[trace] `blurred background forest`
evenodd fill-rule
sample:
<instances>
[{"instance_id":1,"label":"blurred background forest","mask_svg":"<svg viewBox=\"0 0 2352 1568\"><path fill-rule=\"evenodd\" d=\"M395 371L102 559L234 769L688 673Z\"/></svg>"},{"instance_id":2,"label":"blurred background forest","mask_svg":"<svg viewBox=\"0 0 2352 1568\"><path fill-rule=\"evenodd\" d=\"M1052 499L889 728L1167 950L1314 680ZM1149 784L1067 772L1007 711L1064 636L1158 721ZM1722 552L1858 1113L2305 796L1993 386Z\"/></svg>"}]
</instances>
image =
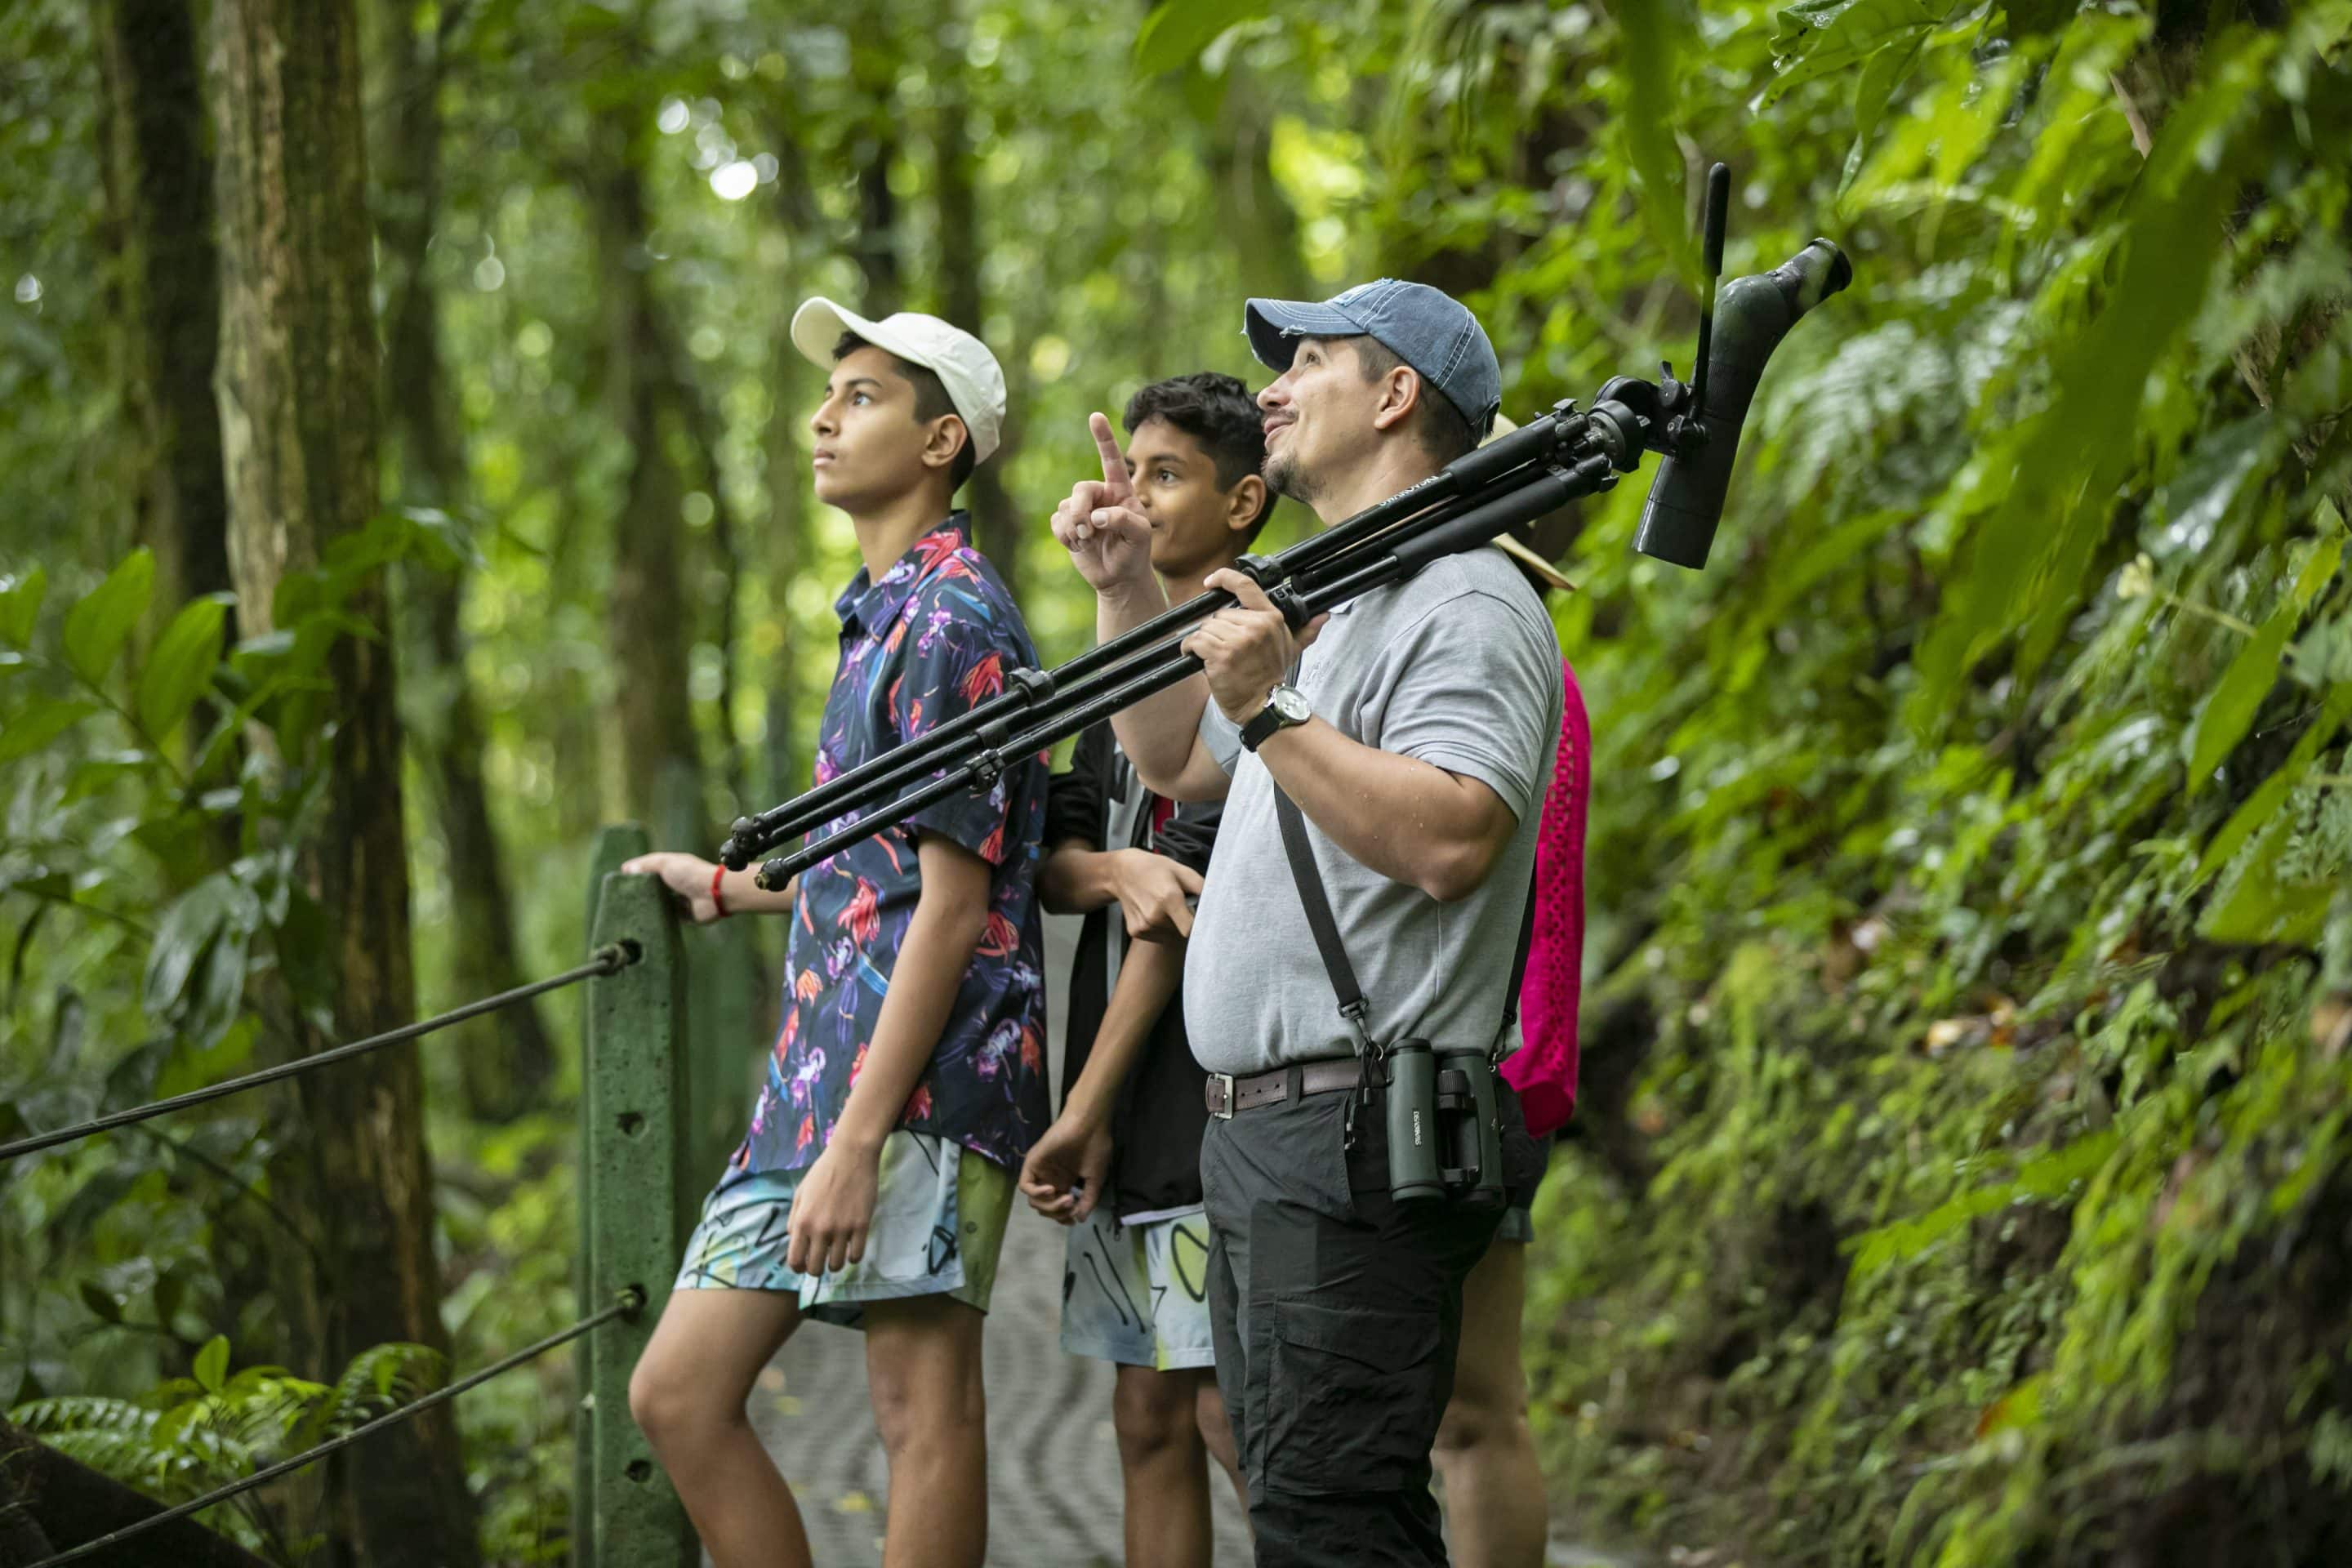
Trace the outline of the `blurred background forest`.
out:
<instances>
[{"instance_id":1,"label":"blurred background forest","mask_svg":"<svg viewBox=\"0 0 2352 1568\"><path fill-rule=\"evenodd\" d=\"M1489 326L1515 418L1692 352L1695 199L1709 160L1734 172L1729 275L1771 267L1817 232L1848 249L1857 281L1790 339L1766 382L1712 569L1694 575L1628 554L1642 480L1570 519L1559 620L1596 733L1583 1106L1540 1204L1528 1353L1556 1505L1585 1537L1696 1563L2352 1562L2352 574L2341 570L2352 500L2352 0L1865 0L1064 5L1043 0L14 0L0 19L0 1141L280 1060L577 963L592 840L624 817L692 847L803 784L854 540L807 492L805 419L822 379L783 337L801 297L934 310L982 331L1009 374L1011 426L966 499L1052 661L1084 647L1092 609L1045 524L1092 458L1083 421L1154 377L1210 366L1261 382L1237 331L1245 293L1313 297L1388 272L1455 291ZM182 1497L572 1319L580 993L421 1045L0 1169L0 1408L37 1436L162 1497ZM297 1563L331 1534L367 1563L563 1561L572 1384L557 1357L213 1520L265 1557ZM730 931L750 1073L777 954Z\"/></svg>"}]
</instances>

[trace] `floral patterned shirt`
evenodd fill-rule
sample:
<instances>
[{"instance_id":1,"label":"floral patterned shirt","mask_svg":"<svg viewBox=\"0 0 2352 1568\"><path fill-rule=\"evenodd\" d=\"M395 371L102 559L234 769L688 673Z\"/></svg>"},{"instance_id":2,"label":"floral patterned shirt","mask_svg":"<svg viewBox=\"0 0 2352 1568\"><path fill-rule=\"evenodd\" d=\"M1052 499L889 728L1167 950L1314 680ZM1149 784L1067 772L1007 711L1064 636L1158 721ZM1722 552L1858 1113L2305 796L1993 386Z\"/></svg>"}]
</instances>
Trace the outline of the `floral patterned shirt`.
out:
<instances>
[{"instance_id":1,"label":"floral patterned shirt","mask_svg":"<svg viewBox=\"0 0 2352 1568\"><path fill-rule=\"evenodd\" d=\"M792 920L782 1024L748 1133L730 1162L730 1173L789 1171L813 1164L824 1148L863 1062L919 895L916 830L945 836L991 865L990 913L943 1032L898 1125L950 1139L1000 1164L1015 1167L1049 1121L1041 913L1034 895L1048 785L1044 752L1007 767L992 786L953 795L803 874ZM1002 691L1006 670L1034 664L1034 651L1020 613L994 568L971 546L966 514L955 512L873 583L863 567L838 600L841 655L822 721L814 779L819 784L950 720ZM859 818L851 811L824 831Z\"/></svg>"}]
</instances>

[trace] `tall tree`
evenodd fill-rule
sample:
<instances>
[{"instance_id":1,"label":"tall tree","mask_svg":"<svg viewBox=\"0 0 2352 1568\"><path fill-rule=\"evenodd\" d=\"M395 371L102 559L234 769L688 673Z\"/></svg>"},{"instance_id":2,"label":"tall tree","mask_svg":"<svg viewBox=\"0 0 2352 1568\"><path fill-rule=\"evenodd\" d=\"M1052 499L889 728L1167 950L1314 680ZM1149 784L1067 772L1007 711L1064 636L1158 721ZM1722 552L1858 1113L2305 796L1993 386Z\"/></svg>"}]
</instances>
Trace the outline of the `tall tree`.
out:
<instances>
[{"instance_id":1,"label":"tall tree","mask_svg":"<svg viewBox=\"0 0 2352 1568\"><path fill-rule=\"evenodd\" d=\"M680 515L685 486L665 442L673 373L667 339L653 283L645 167L647 116L608 120L587 182L606 317L606 395L630 455L622 508L614 524L614 573L608 611L612 645L624 655L614 686L624 808L667 845L701 844L710 829L690 700L689 666L692 629L683 576L688 542Z\"/></svg>"},{"instance_id":2,"label":"tall tree","mask_svg":"<svg viewBox=\"0 0 2352 1568\"><path fill-rule=\"evenodd\" d=\"M969 73L955 0L944 0L937 33L937 100L932 138L936 161L933 184L938 211L938 279L941 312L957 325L985 339L982 245L976 199L970 119ZM997 452L975 470L964 491L981 544L1017 593L1021 577L1022 517L1004 482L1004 472L1018 447L1020 400L1012 395L1013 367L1007 364L1008 416Z\"/></svg>"},{"instance_id":3,"label":"tall tree","mask_svg":"<svg viewBox=\"0 0 2352 1568\"><path fill-rule=\"evenodd\" d=\"M94 17L106 92L104 179L119 303L120 387L140 450L132 468L133 535L155 550L159 569L159 602L167 606L230 587L219 422L212 384L219 327L218 266L194 10L184 0L105 0Z\"/></svg>"},{"instance_id":4,"label":"tall tree","mask_svg":"<svg viewBox=\"0 0 2352 1568\"><path fill-rule=\"evenodd\" d=\"M377 510L377 370L356 16L351 0L218 0L213 14L223 273L220 397L233 570L246 627L266 632L278 584L366 525ZM316 1366L333 1367L373 1343L407 1340L446 1352L417 1058L398 1048L296 1079L299 1110L271 1171L275 1195L310 1227L320 1261L308 1332ZM334 1033L356 1037L397 1026L414 1015L396 680L385 642L344 636L329 655L340 718L329 739L320 817L301 853L304 879L330 930ZM376 1568L468 1568L479 1556L454 1424L444 1406L348 1451L340 1519L361 1561ZM382 573L373 573L346 599L353 614L380 627L385 619ZM294 1023L293 1049L307 1052L326 1044L307 1020Z\"/></svg>"},{"instance_id":5,"label":"tall tree","mask_svg":"<svg viewBox=\"0 0 2352 1568\"><path fill-rule=\"evenodd\" d=\"M463 5L444 5L430 34L415 26L415 8L403 0L383 0L376 20L386 88L379 129L380 232L386 273L384 411L388 435L397 446L397 491L404 499L452 513L462 510L467 490L464 451L453 430L440 329L439 297L426 275L426 252L441 205L441 99L446 51L464 14ZM410 750L428 787L444 843L450 906L447 986L453 1002L504 991L520 982L506 875L481 774L487 735L467 670L460 625L465 578L414 563L401 574L403 692ZM459 1028L448 1044L461 1063L468 1105L477 1116L503 1121L538 1102L554 1070L555 1051L536 1006L527 1004Z\"/></svg>"}]
</instances>

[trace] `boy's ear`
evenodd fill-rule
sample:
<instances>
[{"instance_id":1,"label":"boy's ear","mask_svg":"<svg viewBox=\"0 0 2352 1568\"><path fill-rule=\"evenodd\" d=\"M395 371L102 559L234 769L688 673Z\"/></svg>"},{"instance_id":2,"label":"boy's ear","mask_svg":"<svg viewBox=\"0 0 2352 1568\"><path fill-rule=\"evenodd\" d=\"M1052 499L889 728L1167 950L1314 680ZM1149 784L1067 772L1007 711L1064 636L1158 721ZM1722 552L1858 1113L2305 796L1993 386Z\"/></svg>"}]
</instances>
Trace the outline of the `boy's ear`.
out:
<instances>
[{"instance_id":1,"label":"boy's ear","mask_svg":"<svg viewBox=\"0 0 2352 1568\"><path fill-rule=\"evenodd\" d=\"M951 465L957 454L970 443L971 436L960 416L950 414L930 421L927 428L921 459L926 466L943 469Z\"/></svg>"},{"instance_id":2,"label":"boy's ear","mask_svg":"<svg viewBox=\"0 0 2352 1568\"><path fill-rule=\"evenodd\" d=\"M1267 487L1260 473L1246 474L1228 493L1228 529L1236 531L1246 528L1259 516L1266 500Z\"/></svg>"}]
</instances>

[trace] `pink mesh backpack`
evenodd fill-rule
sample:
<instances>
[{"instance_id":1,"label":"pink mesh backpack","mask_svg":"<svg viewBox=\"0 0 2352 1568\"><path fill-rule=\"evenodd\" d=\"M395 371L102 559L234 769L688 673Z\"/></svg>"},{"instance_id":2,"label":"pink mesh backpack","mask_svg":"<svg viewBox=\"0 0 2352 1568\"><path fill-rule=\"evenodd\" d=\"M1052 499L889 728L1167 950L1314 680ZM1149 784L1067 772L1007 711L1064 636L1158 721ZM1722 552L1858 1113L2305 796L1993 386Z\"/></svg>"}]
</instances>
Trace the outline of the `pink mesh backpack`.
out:
<instances>
[{"instance_id":1,"label":"pink mesh backpack","mask_svg":"<svg viewBox=\"0 0 2352 1568\"><path fill-rule=\"evenodd\" d=\"M1520 1096L1528 1131L1538 1138L1556 1131L1568 1121L1574 1107L1579 1063L1578 1023L1584 912L1582 877L1590 776L1590 725L1571 667L1563 659L1564 707L1554 775L1539 818L1531 933L1519 1000L1523 1046L1504 1062L1501 1072Z\"/></svg>"}]
</instances>

